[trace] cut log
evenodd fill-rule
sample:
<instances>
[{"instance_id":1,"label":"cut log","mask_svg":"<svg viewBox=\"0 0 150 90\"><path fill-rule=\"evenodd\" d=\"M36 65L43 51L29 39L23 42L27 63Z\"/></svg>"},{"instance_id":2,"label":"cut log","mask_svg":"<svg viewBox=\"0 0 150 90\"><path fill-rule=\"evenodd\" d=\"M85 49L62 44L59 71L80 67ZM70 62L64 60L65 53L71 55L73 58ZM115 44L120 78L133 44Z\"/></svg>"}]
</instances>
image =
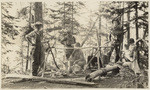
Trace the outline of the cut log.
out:
<instances>
[{"instance_id":1,"label":"cut log","mask_svg":"<svg viewBox=\"0 0 150 90\"><path fill-rule=\"evenodd\" d=\"M85 77L85 80L90 82L94 80L93 79L97 77L98 76L102 75L108 72L116 69L119 68L117 64L112 65L114 66L110 66L110 65L104 68L102 68L98 70L91 73Z\"/></svg>"},{"instance_id":2,"label":"cut log","mask_svg":"<svg viewBox=\"0 0 150 90\"><path fill-rule=\"evenodd\" d=\"M88 82L81 79L83 78L79 79L74 78L76 79L71 78L67 79L63 78L64 79L52 78L47 78L34 76L24 75L19 75L15 74L15 75L10 74L5 77L6 78L11 78L22 79L26 81L27 80L33 80L46 81L52 83L66 84L77 85L89 85L87 86L92 85L96 85L96 83L90 82Z\"/></svg>"}]
</instances>

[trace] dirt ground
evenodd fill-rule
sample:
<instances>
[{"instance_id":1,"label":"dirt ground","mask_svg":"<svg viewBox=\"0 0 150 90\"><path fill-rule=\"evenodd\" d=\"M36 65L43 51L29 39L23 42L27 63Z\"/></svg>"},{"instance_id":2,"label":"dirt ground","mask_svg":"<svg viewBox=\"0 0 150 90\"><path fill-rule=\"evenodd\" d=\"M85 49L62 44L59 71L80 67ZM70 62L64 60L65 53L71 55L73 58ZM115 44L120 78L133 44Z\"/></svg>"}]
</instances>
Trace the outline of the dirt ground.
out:
<instances>
[{"instance_id":1,"label":"dirt ground","mask_svg":"<svg viewBox=\"0 0 150 90\"><path fill-rule=\"evenodd\" d=\"M35 80L37 81L33 80L24 80L24 81L21 79L11 79L13 78L9 79L3 78L1 81L2 85L1 83L1 88L4 89L45 89L58 88L56 89L62 88L60 89L65 88L148 88L148 75L142 76L138 76L138 77L131 73L131 71L127 68L125 68L120 70L120 74L119 72L118 75L114 75L111 73L107 73L107 75L105 76L100 77L100 78L98 77L93 80L94 83L96 83L96 85L89 85L91 86L85 85L76 85L56 83L52 83L45 81ZM85 76L80 75L82 76L78 77L80 76L75 77L77 76L65 77L67 78L62 77L62 79L67 79L72 80L72 79L76 81L83 81L85 80ZM46 78L50 78L49 76L45 76ZM58 79L57 77L56 79Z\"/></svg>"},{"instance_id":2,"label":"dirt ground","mask_svg":"<svg viewBox=\"0 0 150 90\"><path fill-rule=\"evenodd\" d=\"M98 79L94 80L95 83L99 83L96 85L89 86L83 85L73 85L65 84L51 83L44 81L21 81L21 79L2 79L2 83L1 87L4 89L44 89L59 88L128 88L124 85L128 83L128 80L123 79L123 80L119 77L114 76L116 77L114 77L103 77L100 79L96 78ZM134 86L130 87L132 88L136 87Z\"/></svg>"}]
</instances>

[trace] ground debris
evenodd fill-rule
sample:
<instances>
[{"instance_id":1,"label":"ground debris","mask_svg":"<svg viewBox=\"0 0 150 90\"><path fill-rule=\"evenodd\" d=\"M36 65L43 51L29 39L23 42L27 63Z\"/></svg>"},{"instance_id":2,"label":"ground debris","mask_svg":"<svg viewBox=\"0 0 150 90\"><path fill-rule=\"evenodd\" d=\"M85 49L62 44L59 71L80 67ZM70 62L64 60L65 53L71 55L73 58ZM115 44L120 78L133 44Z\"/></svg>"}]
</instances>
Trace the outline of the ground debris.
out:
<instances>
[{"instance_id":1,"label":"ground debris","mask_svg":"<svg viewBox=\"0 0 150 90\"><path fill-rule=\"evenodd\" d=\"M127 67L122 68L120 70L120 74L119 72L120 76L120 77L124 82L123 81L120 85L121 88L148 88L148 76L144 75L135 75L133 71Z\"/></svg>"}]
</instances>

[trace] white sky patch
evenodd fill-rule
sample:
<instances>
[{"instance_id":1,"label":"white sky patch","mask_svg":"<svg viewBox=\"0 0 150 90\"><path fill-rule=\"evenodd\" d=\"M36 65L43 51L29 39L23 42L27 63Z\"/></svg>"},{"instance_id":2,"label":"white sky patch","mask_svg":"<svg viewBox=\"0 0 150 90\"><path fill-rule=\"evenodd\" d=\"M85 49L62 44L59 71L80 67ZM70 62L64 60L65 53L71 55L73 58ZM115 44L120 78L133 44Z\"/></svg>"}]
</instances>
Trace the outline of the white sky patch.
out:
<instances>
[{"instance_id":1,"label":"white sky patch","mask_svg":"<svg viewBox=\"0 0 150 90\"><path fill-rule=\"evenodd\" d=\"M85 2L84 0L85 4L85 7L80 10L80 14L81 12L80 16L75 16L76 19L77 17L77 19L81 25L86 25L89 19L89 16L94 13L90 13L93 12L97 12L99 7L99 1L89 1ZM13 2L13 4L12 8L7 9L9 10L9 14L15 17L17 16L17 11L19 11L23 8L27 6L29 6L29 2ZM47 1L42 3L47 5L45 6L48 8L57 8L53 6L56 5L56 1ZM94 19L95 19L95 17L91 18ZM62 0L61 2L63 2Z\"/></svg>"}]
</instances>

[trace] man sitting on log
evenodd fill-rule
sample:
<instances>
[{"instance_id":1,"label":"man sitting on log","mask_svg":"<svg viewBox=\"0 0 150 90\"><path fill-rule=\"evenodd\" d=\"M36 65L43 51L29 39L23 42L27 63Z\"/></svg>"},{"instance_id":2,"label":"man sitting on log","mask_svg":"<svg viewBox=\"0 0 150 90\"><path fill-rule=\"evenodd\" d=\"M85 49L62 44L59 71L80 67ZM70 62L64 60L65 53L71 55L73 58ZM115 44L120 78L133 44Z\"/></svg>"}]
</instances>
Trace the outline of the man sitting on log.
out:
<instances>
[{"instance_id":1,"label":"man sitting on log","mask_svg":"<svg viewBox=\"0 0 150 90\"><path fill-rule=\"evenodd\" d=\"M70 58L69 62L70 62L69 68L70 66L70 72L74 73L75 74L82 71L83 70L86 63L86 61L84 57L83 51L80 49L79 50L80 44L81 43L76 43L75 47L78 48L74 50L71 57Z\"/></svg>"}]
</instances>

